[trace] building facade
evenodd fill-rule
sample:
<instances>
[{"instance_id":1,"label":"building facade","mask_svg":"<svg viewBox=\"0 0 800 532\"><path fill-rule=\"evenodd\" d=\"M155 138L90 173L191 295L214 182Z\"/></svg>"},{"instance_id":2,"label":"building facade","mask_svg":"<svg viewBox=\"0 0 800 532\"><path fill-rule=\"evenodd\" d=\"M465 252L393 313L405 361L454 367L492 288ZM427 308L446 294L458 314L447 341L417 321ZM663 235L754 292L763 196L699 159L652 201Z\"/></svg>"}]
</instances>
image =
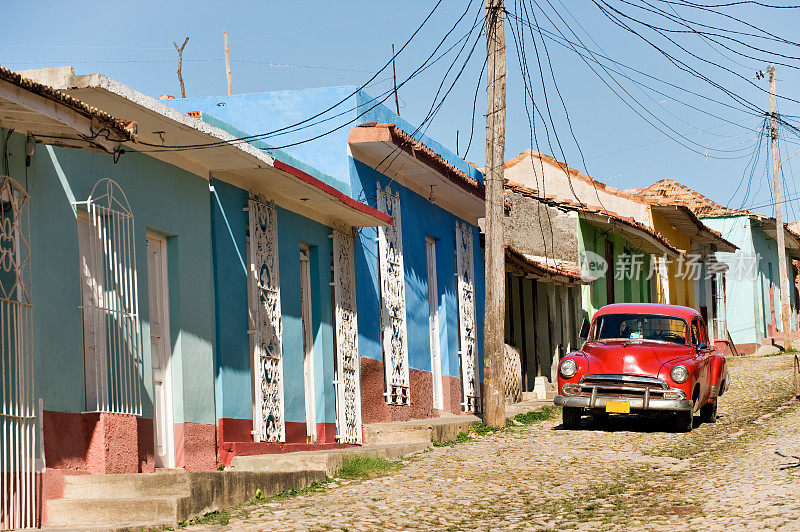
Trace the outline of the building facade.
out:
<instances>
[{"instance_id":1,"label":"building facade","mask_svg":"<svg viewBox=\"0 0 800 532\"><path fill-rule=\"evenodd\" d=\"M460 412L481 410L483 330L483 265L477 222L483 211L483 181L478 171L365 94L348 86L322 89L173 100L167 103L182 112L202 112L203 119L224 122L245 136L265 131L289 131L265 137L263 148L267 154L279 149L331 177L328 184L352 198L392 217L394 224L359 230L354 241L358 342L360 359L361 415L363 423L431 417L438 411ZM357 126L332 130L328 124L305 124L301 132L290 132L298 116L313 116L329 108L335 109L339 120ZM304 143L305 138L323 135L312 143Z\"/></svg>"}]
</instances>

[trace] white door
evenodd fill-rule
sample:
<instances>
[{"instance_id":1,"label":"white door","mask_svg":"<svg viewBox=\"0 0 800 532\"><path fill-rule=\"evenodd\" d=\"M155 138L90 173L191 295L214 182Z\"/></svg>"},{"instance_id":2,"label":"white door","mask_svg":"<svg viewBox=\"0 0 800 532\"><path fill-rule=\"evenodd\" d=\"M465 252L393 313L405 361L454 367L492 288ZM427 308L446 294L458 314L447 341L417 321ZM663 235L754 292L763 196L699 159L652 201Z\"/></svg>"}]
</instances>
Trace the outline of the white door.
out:
<instances>
[{"instance_id":1,"label":"white door","mask_svg":"<svg viewBox=\"0 0 800 532\"><path fill-rule=\"evenodd\" d=\"M438 314L438 289L436 265L436 248L435 239L426 236L427 281L429 310L430 350L433 385L433 408L441 410L444 408L443 401L443 387L441 367L440 346Z\"/></svg>"},{"instance_id":2,"label":"white door","mask_svg":"<svg viewBox=\"0 0 800 532\"><path fill-rule=\"evenodd\" d=\"M162 236L147 233L147 264L151 353L153 388L155 456L156 468L175 468L174 435L172 409L172 384L170 368L171 346L169 328L166 241Z\"/></svg>"},{"instance_id":3,"label":"white door","mask_svg":"<svg viewBox=\"0 0 800 532\"><path fill-rule=\"evenodd\" d=\"M83 326L84 355L85 399L86 411L99 411L108 408L108 377L105 339L106 335L103 307L102 264L98 242L99 238L96 234L88 213L84 211L78 211L78 226Z\"/></svg>"},{"instance_id":4,"label":"white door","mask_svg":"<svg viewBox=\"0 0 800 532\"><path fill-rule=\"evenodd\" d=\"M300 273L303 341L304 351L304 374L305 406L307 433L307 443L316 443L317 439L314 370L312 315L309 250L308 246L301 246L300 253Z\"/></svg>"}]
</instances>

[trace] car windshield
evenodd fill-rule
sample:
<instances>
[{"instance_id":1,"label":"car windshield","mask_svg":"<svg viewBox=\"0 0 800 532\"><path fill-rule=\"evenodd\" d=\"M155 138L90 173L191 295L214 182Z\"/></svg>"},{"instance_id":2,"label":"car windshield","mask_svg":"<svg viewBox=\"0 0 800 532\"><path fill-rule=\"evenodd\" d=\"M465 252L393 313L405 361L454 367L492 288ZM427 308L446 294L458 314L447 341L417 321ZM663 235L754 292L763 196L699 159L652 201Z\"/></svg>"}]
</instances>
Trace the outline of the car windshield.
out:
<instances>
[{"instance_id":1,"label":"car windshield","mask_svg":"<svg viewBox=\"0 0 800 532\"><path fill-rule=\"evenodd\" d=\"M653 340L686 345L687 325L683 319L669 316L619 313L617 314L607 314L599 316L595 319L589 340L620 339Z\"/></svg>"}]
</instances>

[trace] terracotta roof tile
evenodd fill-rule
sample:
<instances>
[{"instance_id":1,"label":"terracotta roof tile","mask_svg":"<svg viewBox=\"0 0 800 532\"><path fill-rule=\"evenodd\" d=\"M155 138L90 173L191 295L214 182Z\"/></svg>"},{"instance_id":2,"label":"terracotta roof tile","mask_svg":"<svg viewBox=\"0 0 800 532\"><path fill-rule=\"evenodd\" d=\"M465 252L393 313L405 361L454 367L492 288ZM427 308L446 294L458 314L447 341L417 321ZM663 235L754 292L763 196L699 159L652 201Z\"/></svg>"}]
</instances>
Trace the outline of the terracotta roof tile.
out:
<instances>
[{"instance_id":1,"label":"terracotta roof tile","mask_svg":"<svg viewBox=\"0 0 800 532\"><path fill-rule=\"evenodd\" d=\"M485 198L485 185L453 165L430 147L414 139L410 134L393 124L381 124L374 122L359 124L357 127L364 128L376 127L388 129L394 144L404 151L414 156L446 177L452 182L481 199Z\"/></svg>"},{"instance_id":2,"label":"terracotta roof tile","mask_svg":"<svg viewBox=\"0 0 800 532\"><path fill-rule=\"evenodd\" d=\"M506 260L510 260L519 264L526 270L539 277L547 278L562 277L565 281L584 284L588 282L582 278L580 270L577 264L569 263L562 261L556 261L542 257L538 257L521 252L506 244L505 248Z\"/></svg>"},{"instance_id":3,"label":"terracotta roof tile","mask_svg":"<svg viewBox=\"0 0 800 532\"><path fill-rule=\"evenodd\" d=\"M576 178L591 184L598 189L610 194L637 202L642 203L647 203L643 199L631 194L629 191L616 188L597 180L590 176L570 167L564 162L560 161L549 155L530 149L528 149L518 155L514 158L505 162L504 167L507 169L515 166L528 157L538 159L543 162L557 167L563 171L567 172L571 177Z\"/></svg>"}]
</instances>

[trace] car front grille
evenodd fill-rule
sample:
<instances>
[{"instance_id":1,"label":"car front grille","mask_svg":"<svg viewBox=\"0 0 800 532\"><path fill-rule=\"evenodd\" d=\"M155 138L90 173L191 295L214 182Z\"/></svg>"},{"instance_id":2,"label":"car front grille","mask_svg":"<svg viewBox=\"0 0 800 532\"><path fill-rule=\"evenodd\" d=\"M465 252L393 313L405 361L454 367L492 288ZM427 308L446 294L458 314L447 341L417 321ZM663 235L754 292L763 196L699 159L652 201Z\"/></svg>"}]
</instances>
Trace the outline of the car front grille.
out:
<instances>
[{"instance_id":1,"label":"car front grille","mask_svg":"<svg viewBox=\"0 0 800 532\"><path fill-rule=\"evenodd\" d=\"M590 395L594 397L601 396L611 396L625 398L634 398L659 399L663 398L674 399L683 397L683 392L671 389L666 381L657 378L631 375L586 375L576 384L566 384L563 389L564 395Z\"/></svg>"}]
</instances>

